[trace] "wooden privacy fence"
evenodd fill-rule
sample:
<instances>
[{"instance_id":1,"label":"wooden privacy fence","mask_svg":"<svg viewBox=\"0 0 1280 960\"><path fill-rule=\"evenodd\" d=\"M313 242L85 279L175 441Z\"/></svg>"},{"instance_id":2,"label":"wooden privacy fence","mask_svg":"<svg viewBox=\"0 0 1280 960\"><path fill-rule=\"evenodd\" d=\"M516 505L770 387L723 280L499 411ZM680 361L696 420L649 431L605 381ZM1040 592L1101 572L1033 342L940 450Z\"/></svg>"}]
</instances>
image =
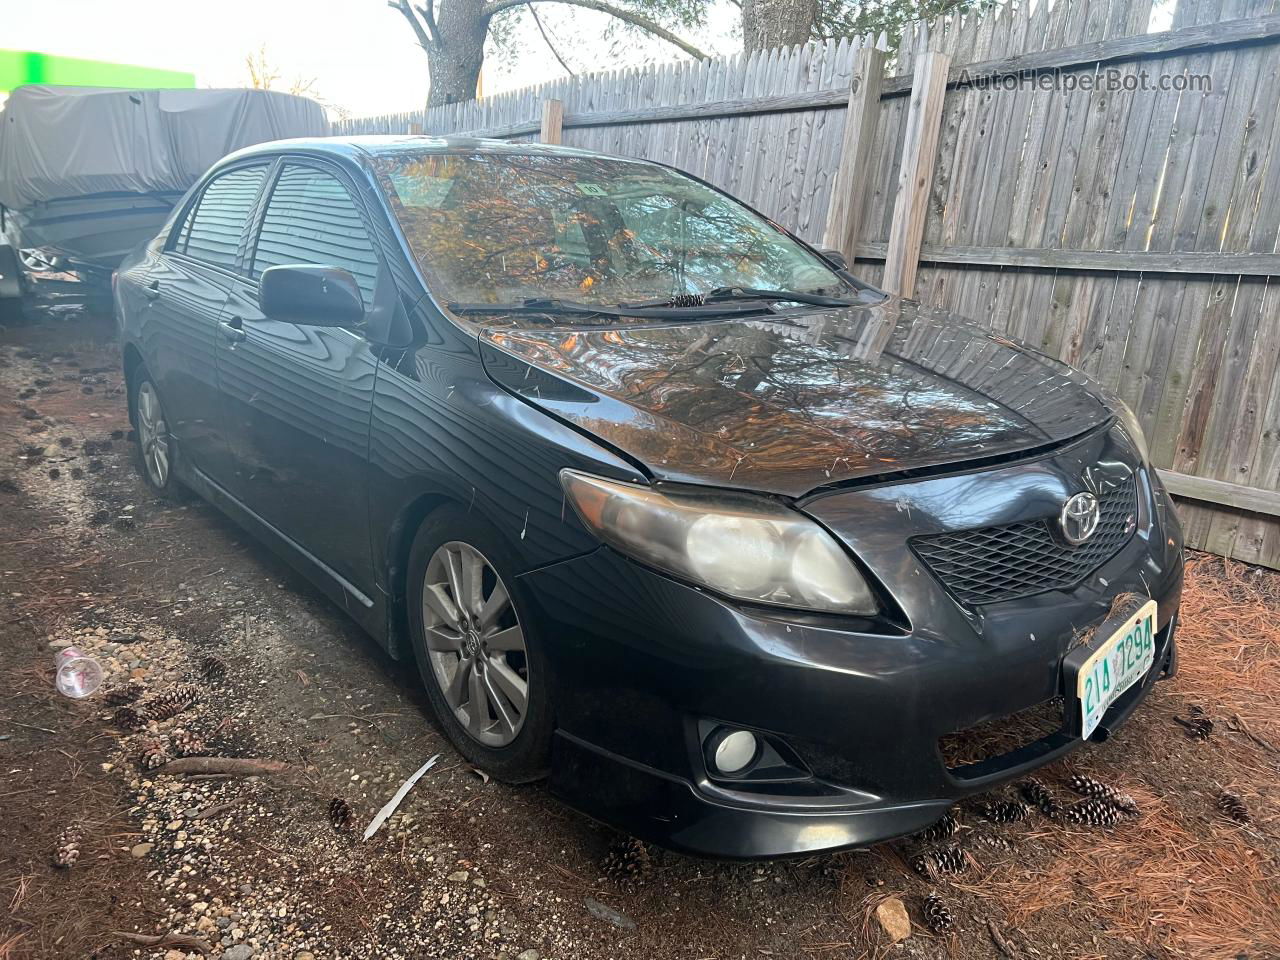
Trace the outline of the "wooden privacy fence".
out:
<instances>
[{"instance_id":1,"label":"wooden privacy fence","mask_svg":"<svg viewBox=\"0 0 1280 960\"><path fill-rule=\"evenodd\" d=\"M1189 544L1280 569L1280 0L1177 0L1168 29L1150 33L1152 0L1014 0L984 15L945 17L921 26L892 61L867 38L809 45L752 56L593 75L429 111L339 123L337 133L419 132L537 139L666 162L708 179L810 240L857 257L855 272L888 289L963 313L1094 374L1135 408L1146 428L1154 461L1179 499Z\"/></svg>"}]
</instances>

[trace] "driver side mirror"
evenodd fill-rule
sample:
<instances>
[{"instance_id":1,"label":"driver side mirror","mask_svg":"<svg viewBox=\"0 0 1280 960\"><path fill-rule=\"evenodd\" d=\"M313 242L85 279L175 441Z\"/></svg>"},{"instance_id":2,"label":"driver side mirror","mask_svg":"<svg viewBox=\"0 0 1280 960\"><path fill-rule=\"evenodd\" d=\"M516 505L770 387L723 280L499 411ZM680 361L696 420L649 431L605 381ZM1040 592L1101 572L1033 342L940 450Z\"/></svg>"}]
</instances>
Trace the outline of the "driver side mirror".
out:
<instances>
[{"instance_id":1,"label":"driver side mirror","mask_svg":"<svg viewBox=\"0 0 1280 960\"><path fill-rule=\"evenodd\" d=\"M824 249L819 251L820 255L831 264L840 270L847 271L849 267L847 259L841 251L836 249Z\"/></svg>"},{"instance_id":2,"label":"driver side mirror","mask_svg":"<svg viewBox=\"0 0 1280 960\"><path fill-rule=\"evenodd\" d=\"M269 268L261 274L258 298L261 311L270 319L299 325L351 328L363 321L365 312L361 290L350 272L341 268L313 265L281 265Z\"/></svg>"}]
</instances>

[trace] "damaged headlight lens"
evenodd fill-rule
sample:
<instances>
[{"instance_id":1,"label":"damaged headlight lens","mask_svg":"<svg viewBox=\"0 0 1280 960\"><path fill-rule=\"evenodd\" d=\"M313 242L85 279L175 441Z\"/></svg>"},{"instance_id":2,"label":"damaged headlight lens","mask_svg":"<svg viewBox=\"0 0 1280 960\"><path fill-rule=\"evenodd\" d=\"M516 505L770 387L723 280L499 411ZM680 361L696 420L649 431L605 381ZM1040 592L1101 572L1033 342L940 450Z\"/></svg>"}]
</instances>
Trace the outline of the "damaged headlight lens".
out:
<instances>
[{"instance_id":1,"label":"damaged headlight lens","mask_svg":"<svg viewBox=\"0 0 1280 960\"><path fill-rule=\"evenodd\" d=\"M1123 401L1116 398L1115 402L1117 418L1122 429L1132 442L1140 456L1143 464L1149 463L1149 452L1147 442L1138 418L1134 411Z\"/></svg>"},{"instance_id":2,"label":"damaged headlight lens","mask_svg":"<svg viewBox=\"0 0 1280 960\"><path fill-rule=\"evenodd\" d=\"M609 480L565 469L560 474L563 487L580 518L602 541L627 555L731 597L754 602L826 612L869 615L878 609L867 583L844 551L822 528L802 514L765 499L735 494L692 496L663 493L648 487Z\"/></svg>"}]
</instances>

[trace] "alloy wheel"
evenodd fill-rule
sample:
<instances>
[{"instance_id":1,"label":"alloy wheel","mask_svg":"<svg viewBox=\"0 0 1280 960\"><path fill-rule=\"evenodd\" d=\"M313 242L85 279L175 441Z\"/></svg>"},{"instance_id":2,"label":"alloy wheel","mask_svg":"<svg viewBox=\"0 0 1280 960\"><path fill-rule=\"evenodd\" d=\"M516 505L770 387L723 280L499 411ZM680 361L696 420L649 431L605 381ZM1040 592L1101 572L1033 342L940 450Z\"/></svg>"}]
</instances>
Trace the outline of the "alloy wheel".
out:
<instances>
[{"instance_id":1,"label":"alloy wheel","mask_svg":"<svg viewBox=\"0 0 1280 960\"><path fill-rule=\"evenodd\" d=\"M451 712L470 737L487 747L504 747L513 742L523 726L529 705L529 671L525 638L506 586L486 557L478 549L462 541L451 541L439 546L429 561L423 583L422 610L426 646L432 673Z\"/></svg>"},{"instance_id":2,"label":"alloy wheel","mask_svg":"<svg viewBox=\"0 0 1280 960\"><path fill-rule=\"evenodd\" d=\"M170 436L158 394L150 381L145 381L139 388L137 396L138 433L144 467L151 482L156 488L164 488L168 482L170 471Z\"/></svg>"}]
</instances>

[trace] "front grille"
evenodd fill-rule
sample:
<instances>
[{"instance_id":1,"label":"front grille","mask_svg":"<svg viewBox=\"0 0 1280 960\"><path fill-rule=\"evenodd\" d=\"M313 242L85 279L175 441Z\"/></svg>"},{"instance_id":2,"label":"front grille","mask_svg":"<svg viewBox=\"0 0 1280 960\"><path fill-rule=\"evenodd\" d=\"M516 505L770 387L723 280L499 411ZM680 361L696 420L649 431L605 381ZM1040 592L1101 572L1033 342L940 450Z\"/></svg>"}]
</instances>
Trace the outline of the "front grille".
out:
<instances>
[{"instance_id":1,"label":"front grille","mask_svg":"<svg viewBox=\"0 0 1280 960\"><path fill-rule=\"evenodd\" d=\"M949 591L963 603L976 605L1013 599L1050 590L1072 587L1110 558L1130 539L1135 527L1135 483L1131 476L1123 485L1099 497L1100 519L1094 535L1084 543L1073 547L1055 534L1056 517L911 539L911 546Z\"/></svg>"}]
</instances>

